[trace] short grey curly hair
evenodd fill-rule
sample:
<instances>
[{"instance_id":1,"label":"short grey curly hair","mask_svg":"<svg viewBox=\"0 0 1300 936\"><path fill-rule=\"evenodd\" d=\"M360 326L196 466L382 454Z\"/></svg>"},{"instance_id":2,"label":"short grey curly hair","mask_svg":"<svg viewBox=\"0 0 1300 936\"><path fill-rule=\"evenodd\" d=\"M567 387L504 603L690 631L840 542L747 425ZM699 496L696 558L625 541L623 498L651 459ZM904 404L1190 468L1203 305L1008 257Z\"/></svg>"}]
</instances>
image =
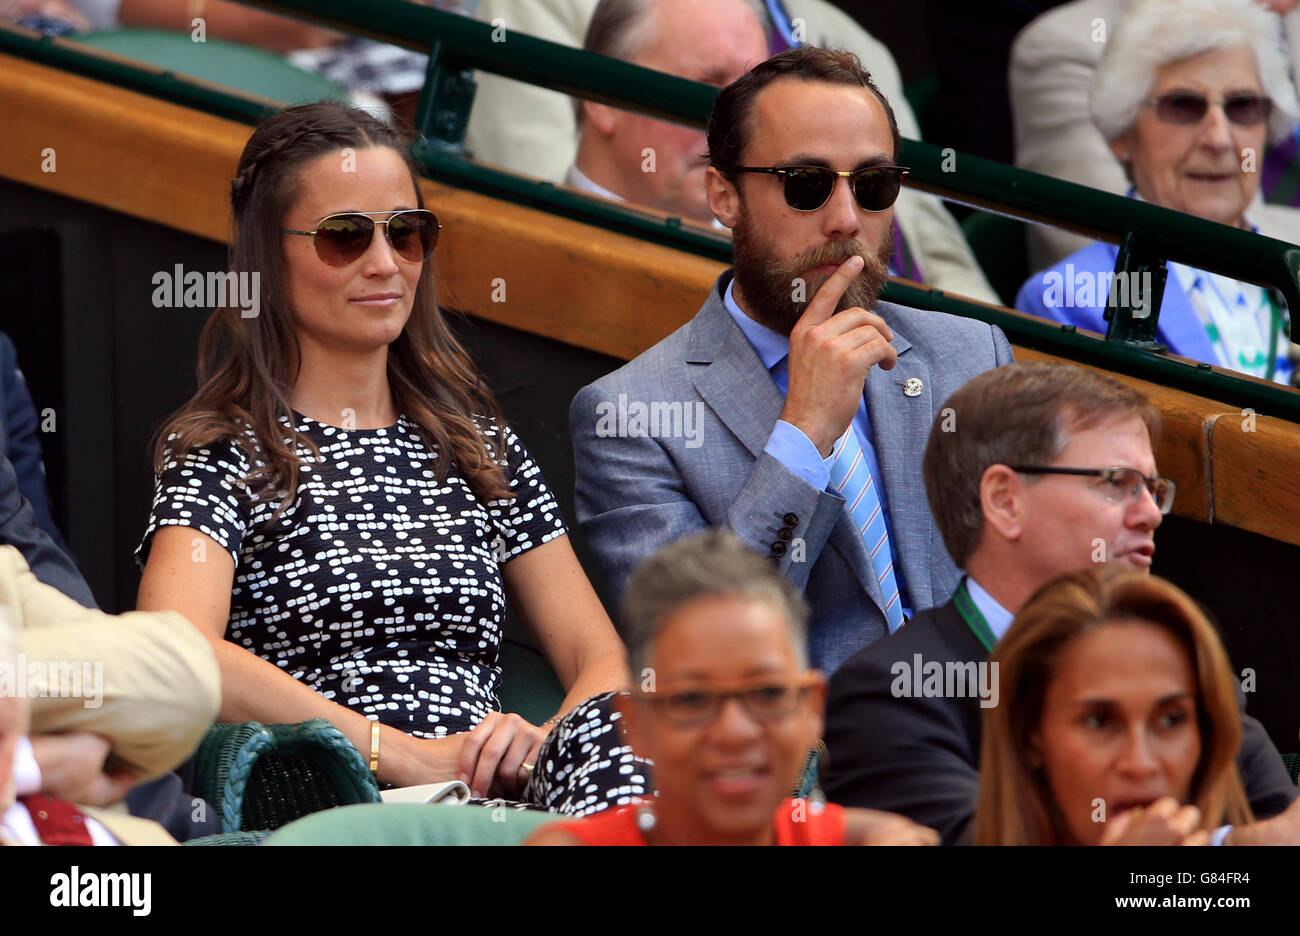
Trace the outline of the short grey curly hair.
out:
<instances>
[{"instance_id":1,"label":"short grey curly hair","mask_svg":"<svg viewBox=\"0 0 1300 936\"><path fill-rule=\"evenodd\" d=\"M633 573L624 592L621 616L633 681L638 681L652 654L654 641L665 620L689 602L705 597L735 597L769 605L785 618L798 666L807 668L806 632L809 609L798 589L768 560L747 546L729 529L713 528L677 539L644 561Z\"/></svg>"},{"instance_id":2,"label":"short grey curly hair","mask_svg":"<svg viewBox=\"0 0 1300 936\"><path fill-rule=\"evenodd\" d=\"M1107 48L1096 70L1090 93L1090 106L1093 122L1109 142L1131 129L1161 67L1212 50L1245 46L1253 51L1263 92L1274 101L1269 126L1269 140L1275 142L1288 136L1295 127L1300 109L1283 47L1279 17L1252 0L1137 0L1119 22L1113 25Z\"/></svg>"}]
</instances>

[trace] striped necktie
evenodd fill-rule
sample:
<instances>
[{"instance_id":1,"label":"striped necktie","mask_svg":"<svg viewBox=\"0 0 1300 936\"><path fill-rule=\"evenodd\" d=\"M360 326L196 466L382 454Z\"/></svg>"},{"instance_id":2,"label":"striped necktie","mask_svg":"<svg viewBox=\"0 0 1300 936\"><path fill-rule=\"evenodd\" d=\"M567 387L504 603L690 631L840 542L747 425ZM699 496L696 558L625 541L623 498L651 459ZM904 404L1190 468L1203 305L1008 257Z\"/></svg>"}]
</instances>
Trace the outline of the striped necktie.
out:
<instances>
[{"instance_id":1,"label":"striped necktie","mask_svg":"<svg viewBox=\"0 0 1300 936\"><path fill-rule=\"evenodd\" d=\"M850 514L863 540L875 574L885 599L885 616L891 634L903 624L902 605L893 564L893 556L877 487L867 459L851 426L836 444L830 471L830 486L844 497Z\"/></svg>"}]
</instances>

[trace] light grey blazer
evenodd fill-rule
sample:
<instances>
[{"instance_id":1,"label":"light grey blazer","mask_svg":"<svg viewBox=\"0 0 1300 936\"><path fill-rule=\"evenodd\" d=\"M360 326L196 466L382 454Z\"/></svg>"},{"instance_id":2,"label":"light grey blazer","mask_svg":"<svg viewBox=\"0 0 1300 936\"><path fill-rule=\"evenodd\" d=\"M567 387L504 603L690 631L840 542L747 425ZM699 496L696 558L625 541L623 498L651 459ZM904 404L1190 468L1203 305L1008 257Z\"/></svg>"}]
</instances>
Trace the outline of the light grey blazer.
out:
<instances>
[{"instance_id":1,"label":"light grey blazer","mask_svg":"<svg viewBox=\"0 0 1300 936\"><path fill-rule=\"evenodd\" d=\"M669 541L709 526L728 526L754 548L769 556L783 527L792 534L778 565L805 594L813 610L808 642L812 664L831 672L855 651L887 632L881 591L862 540L840 494L815 489L763 450L784 404L783 396L721 300L732 273L725 271L694 319L623 367L579 391L570 408L570 425L575 452L577 518L601 565L613 598L620 600L625 581L637 564ZM892 328L899 359L891 372L873 366L866 382L867 404L897 553L913 611L946 603L960 579L931 516L922 479L922 458L931 425L949 395L974 375L1013 360L1010 346L1000 329L978 321L880 302L875 309ZM653 434L630 416L637 404L661 410ZM911 377L921 381L921 393L908 397L902 390ZM679 423L664 415L677 409L684 415Z\"/></svg>"}]
</instances>

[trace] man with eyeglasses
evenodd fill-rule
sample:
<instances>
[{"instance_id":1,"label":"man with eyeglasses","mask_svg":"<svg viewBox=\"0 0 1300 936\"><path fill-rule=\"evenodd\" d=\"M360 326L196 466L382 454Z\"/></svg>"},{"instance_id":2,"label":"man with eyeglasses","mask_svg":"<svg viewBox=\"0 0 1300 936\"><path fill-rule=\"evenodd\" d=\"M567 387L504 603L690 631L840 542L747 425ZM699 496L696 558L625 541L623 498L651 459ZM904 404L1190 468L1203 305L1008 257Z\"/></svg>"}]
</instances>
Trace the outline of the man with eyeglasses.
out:
<instances>
[{"instance_id":1,"label":"man with eyeglasses","mask_svg":"<svg viewBox=\"0 0 1300 936\"><path fill-rule=\"evenodd\" d=\"M576 464L578 517L616 599L634 566L672 539L708 526L730 526L750 547L770 557L807 596L813 610L808 640L812 665L828 673L868 642L899 628L912 613L948 599L959 574L938 540L917 473L928 428L944 399L972 375L1011 361L1011 348L999 330L981 322L876 301L886 277L893 204L907 171L897 163L901 142L889 105L853 55L807 47L787 51L757 66L721 91L709 121L706 183L711 210L733 232L734 267L722 274L694 320L632 362L579 392L570 410Z\"/></svg>"},{"instance_id":2,"label":"man with eyeglasses","mask_svg":"<svg viewBox=\"0 0 1300 936\"><path fill-rule=\"evenodd\" d=\"M1157 412L1143 395L1107 375L1056 362L1021 362L977 376L949 399L930 436L924 459L924 478L934 515L952 557L968 573L945 606L920 613L904 630L855 654L830 680L825 739L830 754L821 778L825 793L832 802L898 812L937 830L946 844L966 842L979 785L981 707L998 696L984 691L998 676L979 670L1019 609L1040 588L1057 577L1098 562L1149 572L1154 554L1154 532L1174 503L1175 483L1158 475L1150 441L1157 428ZM1237 764L1255 817L1269 821L1218 833L1231 844L1253 841L1296 841L1300 833L1300 807L1290 808L1298 792L1260 723L1243 713L1243 739ZM933 674L961 671L963 680L935 680Z\"/></svg>"}]
</instances>

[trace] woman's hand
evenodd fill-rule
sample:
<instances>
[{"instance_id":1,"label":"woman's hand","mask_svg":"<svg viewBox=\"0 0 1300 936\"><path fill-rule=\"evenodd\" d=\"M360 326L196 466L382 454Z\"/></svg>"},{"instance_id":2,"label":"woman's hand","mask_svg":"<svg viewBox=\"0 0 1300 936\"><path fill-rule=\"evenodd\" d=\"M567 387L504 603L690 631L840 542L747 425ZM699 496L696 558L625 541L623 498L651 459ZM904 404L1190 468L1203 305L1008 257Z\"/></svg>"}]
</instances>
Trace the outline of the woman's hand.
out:
<instances>
[{"instance_id":1,"label":"woman's hand","mask_svg":"<svg viewBox=\"0 0 1300 936\"><path fill-rule=\"evenodd\" d=\"M1209 845L1209 831L1199 829L1201 815L1198 808L1190 805L1182 806L1173 797L1164 797L1149 806L1126 811L1110 822L1099 844L1104 845Z\"/></svg>"},{"instance_id":2,"label":"woman's hand","mask_svg":"<svg viewBox=\"0 0 1300 936\"><path fill-rule=\"evenodd\" d=\"M548 729L531 724L518 715L495 712L489 714L471 731L460 736L459 778L468 784L475 798L490 795L511 795L521 790L528 780L530 771L524 769L523 764L535 765L540 748L548 733Z\"/></svg>"},{"instance_id":3,"label":"woman's hand","mask_svg":"<svg viewBox=\"0 0 1300 936\"><path fill-rule=\"evenodd\" d=\"M845 810L846 830L846 845L914 845L925 846L940 845L940 838L936 831L899 814L872 809L850 808Z\"/></svg>"}]
</instances>

